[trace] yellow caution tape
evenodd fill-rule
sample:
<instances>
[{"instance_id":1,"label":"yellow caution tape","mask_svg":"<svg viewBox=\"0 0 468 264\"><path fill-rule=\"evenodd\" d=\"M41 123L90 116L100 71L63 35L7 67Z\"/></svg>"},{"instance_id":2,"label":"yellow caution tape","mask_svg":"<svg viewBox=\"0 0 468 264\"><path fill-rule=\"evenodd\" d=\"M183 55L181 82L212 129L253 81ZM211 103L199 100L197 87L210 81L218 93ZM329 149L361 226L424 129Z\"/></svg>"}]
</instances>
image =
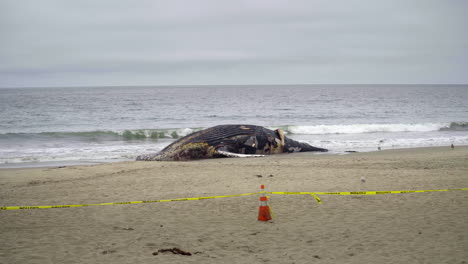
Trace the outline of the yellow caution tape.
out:
<instances>
[{"instance_id":1,"label":"yellow caution tape","mask_svg":"<svg viewBox=\"0 0 468 264\"><path fill-rule=\"evenodd\" d=\"M243 194L236 194L232 195L214 196L204 197L182 198L173 199L157 200L138 201L122 202L108 203L86 204L64 205L37 206L18 206L4 207L0 207L0 210L9 210L32 209L38 209L61 208L84 207L92 206L113 205L131 204L154 203L166 202L183 201L201 200L208 199L222 198L233 197L245 196L258 194L260 193L247 193Z\"/></svg>"},{"instance_id":2,"label":"yellow caution tape","mask_svg":"<svg viewBox=\"0 0 468 264\"><path fill-rule=\"evenodd\" d=\"M312 194L319 195L373 195L386 194L407 193L411 193L432 192L455 191L460 190L468 190L468 188L461 188L457 189L451 189L429 190L413 190L391 191L369 191L347 192L267 192L270 194L294 195L314 195Z\"/></svg>"},{"instance_id":3,"label":"yellow caution tape","mask_svg":"<svg viewBox=\"0 0 468 264\"><path fill-rule=\"evenodd\" d=\"M468 188L460 188L456 189L449 189L429 190L412 190L392 191L369 191L349 192L314 192L315 194L328 195L370 195L389 194L410 193L434 192L436 192L455 191L464 190L468 190Z\"/></svg>"},{"instance_id":4,"label":"yellow caution tape","mask_svg":"<svg viewBox=\"0 0 468 264\"><path fill-rule=\"evenodd\" d=\"M0 210L10 210L33 209L65 208L82 207L112 205L134 204L151 203L167 202L182 201L188 201L210 199L223 198L256 195L263 193L271 194L292 195L309 195L313 196L318 203L322 203L320 198L316 195L373 195L386 194L409 193L434 192L468 190L468 188L460 188L458 189L451 189L429 190L415 190L393 191L370 191L348 192L268 192L264 191L255 193L250 193L216 196L200 197L157 200L138 201L122 202L108 203L86 204L64 205L33 206L20 206L0 207Z\"/></svg>"},{"instance_id":5,"label":"yellow caution tape","mask_svg":"<svg viewBox=\"0 0 468 264\"><path fill-rule=\"evenodd\" d=\"M315 194L313 193L309 194L314 197L316 199L317 203L321 204L322 203L321 199Z\"/></svg>"},{"instance_id":6,"label":"yellow caution tape","mask_svg":"<svg viewBox=\"0 0 468 264\"><path fill-rule=\"evenodd\" d=\"M292 195L310 195L314 197L316 199L317 203L322 204L321 199L316 195L373 195L388 194L411 193L434 192L453 191L464 190L468 190L468 188L460 188L456 189L450 189L428 190L413 190L391 191L370 191L348 192L267 192L271 194Z\"/></svg>"}]
</instances>

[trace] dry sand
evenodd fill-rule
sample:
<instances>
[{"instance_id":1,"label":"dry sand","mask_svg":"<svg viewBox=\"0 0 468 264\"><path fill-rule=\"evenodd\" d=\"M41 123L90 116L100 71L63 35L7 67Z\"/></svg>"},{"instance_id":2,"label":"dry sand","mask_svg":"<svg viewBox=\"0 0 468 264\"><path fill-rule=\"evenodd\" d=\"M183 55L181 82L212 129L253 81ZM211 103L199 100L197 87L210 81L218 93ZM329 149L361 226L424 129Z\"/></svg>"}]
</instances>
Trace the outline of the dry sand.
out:
<instances>
[{"instance_id":1,"label":"dry sand","mask_svg":"<svg viewBox=\"0 0 468 264\"><path fill-rule=\"evenodd\" d=\"M100 206L76 208L0 211L0 263L439 263L468 263L468 191L397 194L366 196L320 196L324 204L319 205L308 195L272 195L270 203L276 218L271 222L257 222L258 196L250 196L196 201ZM74 166L62 168L0 169L0 206L74 204L164 199L258 192L260 184L265 184L269 191L353 191L376 190L424 190L468 187L468 147L457 147L453 149L441 148L406 149L344 155L285 154L263 158L206 160L187 162L128 162L90 166ZM166 253L152 254L159 250L175 247L193 254L189 256ZM365 177L366 183L361 183L361 177Z\"/></svg>"}]
</instances>

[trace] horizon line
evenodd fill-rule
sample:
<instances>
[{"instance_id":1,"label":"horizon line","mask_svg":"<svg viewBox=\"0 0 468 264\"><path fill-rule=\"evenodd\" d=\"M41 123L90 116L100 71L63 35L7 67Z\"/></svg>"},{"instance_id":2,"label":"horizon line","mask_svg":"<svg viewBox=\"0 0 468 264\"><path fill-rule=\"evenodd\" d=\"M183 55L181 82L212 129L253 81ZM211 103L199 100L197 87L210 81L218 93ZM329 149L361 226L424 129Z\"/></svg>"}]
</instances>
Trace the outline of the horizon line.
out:
<instances>
[{"instance_id":1,"label":"horizon line","mask_svg":"<svg viewBox=\"0 0 468 264\"><path fill-rule=\"evenodd\" d=\"M151 87L158 88L181 87L207 87L220 86L229 87L252 86L318 86L358 86L356 85L365 86L377 85L382 86L435 86L439 85L460 86L468 85L468 83L345 83L347 84L341 83L317 83L295 84L289 83L291 84L174 84L142 85L86 85L82 86L78 85L62 86L57 85L51 86L20 86L0 87L0 89L22 89L37 88L112 88L135 87Z\"/></svg>"}]
</instances>

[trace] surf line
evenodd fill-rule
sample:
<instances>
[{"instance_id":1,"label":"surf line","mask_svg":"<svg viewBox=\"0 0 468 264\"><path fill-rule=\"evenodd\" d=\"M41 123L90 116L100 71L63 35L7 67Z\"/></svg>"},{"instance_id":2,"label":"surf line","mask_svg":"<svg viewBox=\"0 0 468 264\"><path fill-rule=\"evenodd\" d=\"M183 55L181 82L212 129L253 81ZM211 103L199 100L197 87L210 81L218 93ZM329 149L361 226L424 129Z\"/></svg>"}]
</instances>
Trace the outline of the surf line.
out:
<instances>
[{"instance_id":1,"label":"surf line","mask_svg":"<svg viewBox=\"0 0 468 264\"><path fill-rule=\"evenodd\" d=\"M221 198L238 197L245 196L256 195L264 193L268 194L291 195L311 195L320 204L322 203L321 199L316 195L370 195L393 194L415 193L434 192L440 192L455 191L468 190L468 188L459 188L455 189L450 189L428 190L412 190L390 191L369 191L347 192L267 192L263 191L263 192L250 193L215 196L184 198L157 200L136 201L122 202L101 203L91 204L60 205L31 206L18 206L0 207L0 210L15 210L40 209L63 208L90 207L88 206L120 205L129 204L157 203L164 202L189 201Z\"/></svg>"}]
</instances>

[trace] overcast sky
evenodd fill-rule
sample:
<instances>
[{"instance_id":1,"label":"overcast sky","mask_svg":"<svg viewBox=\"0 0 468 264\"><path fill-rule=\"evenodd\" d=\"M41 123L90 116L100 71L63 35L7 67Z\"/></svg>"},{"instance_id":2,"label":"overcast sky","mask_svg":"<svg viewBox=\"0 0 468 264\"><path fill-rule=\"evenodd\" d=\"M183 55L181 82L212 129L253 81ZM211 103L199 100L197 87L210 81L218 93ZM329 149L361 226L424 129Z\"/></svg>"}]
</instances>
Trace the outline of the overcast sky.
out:
<instances>
[{"instance_id":1,"label":"overcast sky","mask_svg":"<svg viewBox=\"0 0 468 264\"><path fill-rule=\"evenodd\" d=\"M194 0L138 1L102 0L98 1L0 0L0 87L151 85L253 84L428 83L468 83L468 1L462 0L336 0L277 1L273 0L216 0L210 1Z\"/></svg>"}]
</instances>

